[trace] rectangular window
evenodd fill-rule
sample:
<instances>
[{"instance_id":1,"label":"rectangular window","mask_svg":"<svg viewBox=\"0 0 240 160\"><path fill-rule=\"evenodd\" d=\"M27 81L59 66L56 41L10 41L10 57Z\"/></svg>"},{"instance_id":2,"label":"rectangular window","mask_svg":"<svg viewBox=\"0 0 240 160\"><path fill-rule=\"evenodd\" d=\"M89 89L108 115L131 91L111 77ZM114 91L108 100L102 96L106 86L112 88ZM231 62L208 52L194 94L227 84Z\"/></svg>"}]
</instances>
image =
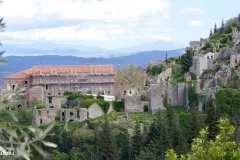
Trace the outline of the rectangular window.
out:
<instances>
[{"instance_id":1,"label":"rectangular window","mask_svg":"<svg viewBox=\"0 0 240 160\"><path fill-rule=\"evenodd\" d=\"M46 85L46 90L48 90L48 85Z\"/></svg>"},{"instance_id":2,"label":"rectangular window","mask_svg":"<svg viewBox=\"0 0 240 160\"><path fill-rule=\"evenodd\" d=\"M28 81L25 81L26 86L28 83Z\"/></svg>"},{"instance_id":3,"label":"rectangular window","mask_svg":"<svg viewBox=\"0 0 240 160\"><path fill-rule=\"evenodd\" d=\"M14 90L15 89L15 85L12 85L12 89Z\"/></svg>"}]
</instances>

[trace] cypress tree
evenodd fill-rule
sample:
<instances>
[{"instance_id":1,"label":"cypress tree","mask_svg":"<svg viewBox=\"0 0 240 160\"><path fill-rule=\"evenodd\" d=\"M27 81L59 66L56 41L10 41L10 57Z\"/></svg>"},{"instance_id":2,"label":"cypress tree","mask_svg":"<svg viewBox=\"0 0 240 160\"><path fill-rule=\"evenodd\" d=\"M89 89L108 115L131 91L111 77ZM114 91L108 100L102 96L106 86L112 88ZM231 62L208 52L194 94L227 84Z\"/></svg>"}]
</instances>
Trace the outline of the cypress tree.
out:
<instances>
[{"instance_id":1,"label":"cypress tree","mask_svg":"<svg viewBox=\"0 0 240 160\"><path fill-rule=\"evenodd\" d=\"M113 160L117 159L116 148L114 138L112 134L112 131L109 123L106 117L105 118L105 122L101 125L102 129L99 133L99 160Z\"/></svg>"},{"instance_id":2,"label":"cypress tree","mask_svg":"<svg viewBox=\"0 0 240 160\"><path fill-rule=\"evenodd\" d=\"M214 29L214 33L217 33L217 26L215 22Z\"/></svg>"},{"instance_id":3,"label":"cypress tree","mask_svg":"<svg viewBox=\"0 0 240 160\"><path fill-rule=\"evenodd\" d=\"M214 100L213 99L209 99L206 103L206 112L207 116L206 121L206 125L209 127L208 132L209 132L208 136L209 140L210 140L214 139L217 134L218 134L218 130L217 126L218 122L217 122L220 116L218 111Z\"/></svg>"},{"instance_id":4,"label":"cypress tree","mask_svg":"<svg viewBox=\"0 0 240 160\"><path fill-rule=\"evenodd\" d=\"M159 116L153 123L150 128L150 130L147 136L146 141L144 147L141 152L137 159L142 160L153 160L164 159L165 153L166 150L170 147L168 134L168 130L166 122L166 120Z\"/></svg>"},{"instance_id":5,"label":"cypress tree","mask_svg":"<svg viewBox=\"0 0 240 160\"><path fill-rule=\"evenodd\" d=\"M221 33L225 32L224 31L224 20L222 18L221 29Z\"/></svg>"},{"instance_id":6,"label":"cypress tree","mask_svg":"<svg viewBox=\"0 0 240 160\"><path fill-rule=\"evenodd\" d=\"M135 159L137 155L139 155L141 148L142 139L140 127L139 123L136 121L135 132L135 134L132 138L132 148L131 146L132 150L132 154L131 152L132 158L133 160Z\"/></svg>"},{"instance_id":7,"label":"cypress tree","mask_svg":"<svg viewBox=\"0 0 240 160\"><path fill-rule=\"evenodd\" d=\"M212 34L212 29L210 29L210 33L209 37L211 38L211 37L213 33Z\"/></svg>"},{"instance_id":8,"label":"cypress tree","mask_svg":"<svg viewBox=\"0 0 240 160\"><path fill-rule=\"evenodd\" d=\"M179 126L179 122L177 118L177 116L172 107L168 107L167 112L167 116L166 114L167 119L168 131L169 138L169 142L172 148L179 153L185 153L187 151L187 147L186 140L183 136L181 129Z\"/></svg>"},{"instance_id":9,"label":"cypress tree","mask_svg":"<svg viewBox=\"0 0 240 160\"><path fill-rule=\"evenodd\" d=\"M129 139L129 135L127 131L128 130L124 130L123 135L124 133L123 145L121 149L120 158L120 160L131 160L131 148L129 140L131 139Z\"/></svg>"},{"instance_id":10,"label":"cypress tree","mask_svg":"<svg viewBox=\"0 0 240 160\"><path fill-rule=\"evenodd\" d=\"M200 131L204 125L204 121L200 111L199 112L197 107L192 107L190 110L190 145L192 142L193 138L196 138L199 134Z\"/></svg>"}]
</instances>

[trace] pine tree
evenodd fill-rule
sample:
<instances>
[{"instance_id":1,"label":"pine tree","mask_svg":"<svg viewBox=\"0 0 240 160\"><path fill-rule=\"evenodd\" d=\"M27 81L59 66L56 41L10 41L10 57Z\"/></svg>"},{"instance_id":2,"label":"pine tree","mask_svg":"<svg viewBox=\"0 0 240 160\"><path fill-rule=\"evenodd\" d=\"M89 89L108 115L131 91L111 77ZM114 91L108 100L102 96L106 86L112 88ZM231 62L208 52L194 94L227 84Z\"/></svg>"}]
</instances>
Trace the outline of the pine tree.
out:
<instances>
[{"instance_id":1,"label":"pine tree","mask_svg":"<svg viewBox=\"0 0 240 160\"><path fill-rule=\"evenodd\" d=\"M182 69L184 72L188 72L190 67L192 66L193 56L193 50L191 49L186 49L186 53L181 56L181 58L180 62Z\"/></svg>"},{"instance_id":2,"label":"pine tree","mask_svg":"<svg viewBox=\"0 0 240 160\"><path fill-rule=\"evenodd\" d=\"M222 18L221 29L221 33L225 32L224 31L224 20Z\"/></svg>"},{"instance_id":3,"label":"pine tree","mask_svg":"<svg viewBox=\"0 0 240 160\"><path fill-rule=\"evenodd\" d=\"M217 33L217 26L215 22L214 29L214 33Z\"/></svg>"},{"instance_id":4,"label":"pine tree","mask_svg":"<svg viewBox=\"0 0 240 160\"><path fill-rule=\"evenodd\" d=\"M192 107L190 110L190 140L189 138L190 142L189 142L191 145L193 138L196 138L199 134L200 131L204 125L204 121L202 116L200 112L199 112L197 107Z\"/></svg>"},{"instance_id":5,"label":"pine tree","mask_svg":"<svg viewBox=\"0 0 240 160\"><path fill-rule=\"evenodd\" d=\"M129 140L131 139L129 139L129 135L127 131L128 130L124 130L123 134L124 136L123 142L123 146L121 147L120 160L131 160L131 148Z\"/></svg>"},{"instance_id":6,"label":"pine tree","mask_svg":"<svg viewBox=\"0 0 240 160\"><path fill-rule=\"evenodd\" d=\"M214 100L213 99L209 99L206 103L206 112L207 116L206 120L206 124L209 128L209 132L208 136L209 140L211 140L215 138L215 137L218 133L217 122L220 116Z\"/></svg>"},{"instance_id":7,"label":"pine tree","mask_svg":"<svg viewBox=\"0 0 240 160\"><path fill-rule=\"evenodd\" d=\"M137 155L139 155L141 148L142 139L140 127L140 125L136 120L135 132L135 134L132 138L132 148L131 146L132 150L132 154L131 152L132 158L133 160L135 159Z\"/></svg>"},{"instance_id":8,"label":"pine tree","mask_svg":"<svg viewBox=\"0 0 240 160\"><path fill-rule=\"evenodd\" d=\"M210 29L210 33L209 37L211 38L211 37L213 33L212 34L212 29Z\"/></svg>"},{"instance_id":9,"label":"pine tree","mask_svg":"<svg viewBox=\"0 0 240 160\"><path fill-rule=\"evenodd\" d=\"M139 156L136 158L139 160L153 160L164 159L164 155L166 150L170 147L168 135L168 130L166 122L166 120L159 116L153 123L150 128L150 130L147 136L144 147L141 151Z\"/></svg>"},{"instance_id":10,"label":"pine tree","mask_svg":"<svg viewBox=\"0 0 240 160\"><path fill-rule=\"evenodd\" d=\"M168 133L169 137L169 142L171 146L175 150L179 153L185 153L187 150L187 145L186 140L183 136L177 117L177 116L172 107L168 107L167 112L166 118L167 118Z\"/></svg>"},{"instance_id":11,"label":"pine tree","mask_svg":"<svg viewBox=\"0 0 240 160\"><path fill-rule=\"evenodd\" d=\"M168 55L167 51L165 54L165 61L167 64Z\"/></svg>"},{"instance_id":12,"label":"pine tree","mask_svg":"<svg viewBox=\"0 0 240 160\"><path fill-rule=\"evenodd\" d=\"M112 131L109 123L106 117L105 118L105 122L101 125L102 129L99 134L99 160L113 160L117 159L116 148L114 138L112 134Z\"/></svg>"}]
</instances>

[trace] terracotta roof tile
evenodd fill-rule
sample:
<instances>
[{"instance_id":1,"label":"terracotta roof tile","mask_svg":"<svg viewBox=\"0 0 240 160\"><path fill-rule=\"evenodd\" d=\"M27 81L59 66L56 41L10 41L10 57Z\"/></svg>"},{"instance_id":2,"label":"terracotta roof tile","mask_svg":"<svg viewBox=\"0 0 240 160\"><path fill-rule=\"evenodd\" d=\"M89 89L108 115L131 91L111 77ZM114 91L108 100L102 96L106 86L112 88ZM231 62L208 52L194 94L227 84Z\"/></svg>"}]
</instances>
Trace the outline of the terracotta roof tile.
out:
<instances>
[{"instance_id":1,"label":"terracotta roof tile","mask_svg":"<svg viewBox=\"0 0 240 160\"><path fill-rule=\"evenodd\" d=\"M105 73L113 71L115 71L114 66L110 64L106 64L108 65L78 65L60 66L34 66L31 68L30 69L15 73L4 78L7 79L23 79L27 78L31 75L40 73L40 70L43 74L46 73L51 73L54 69L56 72L57 73L68 73L74 71L72 72L85 73L90 73L95 71L98 73Z\"/></svg>"},{"instance_id":2,"label":"terracotta roof tile","mask_svg":"<svg viewBox=\"0 0 240 160\"><path fill-rule=\"evenodd\" d=\"M29 78L30 73L31 75L31 70L23 70L25 71L21 71L13 74L6 77L4 78L7 79L24 79Z\"/></svg>"},{"instance_id":3,"label":"terracotta roof tile","mask_svg":"<svg viewBox=\"0 0 240 160\"><path fill-rule=\"evenodd\" d=\"M114 71L114 66L109 64L107 65L80 65L58 66L33 66L32 69L32 73L39 73L41 71L43 73L50 73L54 70L58 73L64 73L73 71L74 72L76 71L80 73L87 73L94 72L96 69L96 72L101 73L107 72Z\"/></svg>"}]
</instances>

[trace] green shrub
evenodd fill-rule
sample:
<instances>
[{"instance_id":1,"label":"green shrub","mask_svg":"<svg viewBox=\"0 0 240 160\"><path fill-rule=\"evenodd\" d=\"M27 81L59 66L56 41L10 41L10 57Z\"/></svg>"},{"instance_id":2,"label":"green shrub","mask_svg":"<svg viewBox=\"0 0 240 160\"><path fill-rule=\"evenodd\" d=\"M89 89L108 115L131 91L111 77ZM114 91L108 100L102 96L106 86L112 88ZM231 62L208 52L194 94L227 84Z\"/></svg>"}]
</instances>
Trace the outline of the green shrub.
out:
<instances>
[{"instance_id":1,"label":"green shrub","mask_svg":"<svg viewBox=\"0 0 240 160\"><path fill-rule=\"evenodd\" d=\"M29 110L22 108L23 109L19 109L15 111L15 114L18 120L18 123L21 125L25 125L30 126L32 121L32 112Z\"/></svg>"},{"instance_id":2,"label":"green shrub","mask_svg":"<svg viewBox=\"0 0 240 160\"><path fill-rule=\"evenodd\" d=\"M92 92L93 91L89 90L88 89L87 94L92 94Z\"/></svg>"},{"instance_id":3,"label":"green shrub","mask_svg":"<svg viewBox=\"0 0 240 160\"><path fill-rule=\"evenodd\" d=\"M112 102L114 111L119 112L124 112L124 101L114 101Z\"/></svg>"},{"instance_id":4,"label":"green shrub","mask_svg":"<svg viewBox=\"0 0 240 160\"><path fill-rule=\"evenodd\" d=\"M97 95L97 99L103 100L105 98L99 94Z\"/></svg>"},{"instance_id":5,"label":"green shrub","mask_svg":"<svg viewBox=\"0 0 240 160\"><path fill-rule=\"evenodd\" d=\"M44 104L37 104L36 108L37 106L37 109L41 109L46 108L46 105Z\"/></svg>"},{"instance_id":6,"label":"green shrub","mask_svg":"<svg viewBox=\"0 0 240 160\"><path fill-rule=\"evenodd\" d=\"M197 80L197 77L195 73L191 72L190 71L191 80Z\"/></svg>"},{"instance_id":7,"label":"green shrub","mask_svg":"<svg viewBox=\"0 0 240 160\"><path fill-rule=\"evenodd\" d=\"M101 108L104 113L107 114L108 111L110 107L110 103L106 101L101 100L97 100L96 102Z\"/></svg>"},{"instance_id":8,"label":"green shrub","mask_svg":"<svg viewBox=\"0 0 240 160\"><path fill-rule=\"evenodd\" d=\"M83 102L83 107L85 108L89 108L92 104L96 103L96 100L94 99L85 99Z\"/></svg>"}]
</instances>

